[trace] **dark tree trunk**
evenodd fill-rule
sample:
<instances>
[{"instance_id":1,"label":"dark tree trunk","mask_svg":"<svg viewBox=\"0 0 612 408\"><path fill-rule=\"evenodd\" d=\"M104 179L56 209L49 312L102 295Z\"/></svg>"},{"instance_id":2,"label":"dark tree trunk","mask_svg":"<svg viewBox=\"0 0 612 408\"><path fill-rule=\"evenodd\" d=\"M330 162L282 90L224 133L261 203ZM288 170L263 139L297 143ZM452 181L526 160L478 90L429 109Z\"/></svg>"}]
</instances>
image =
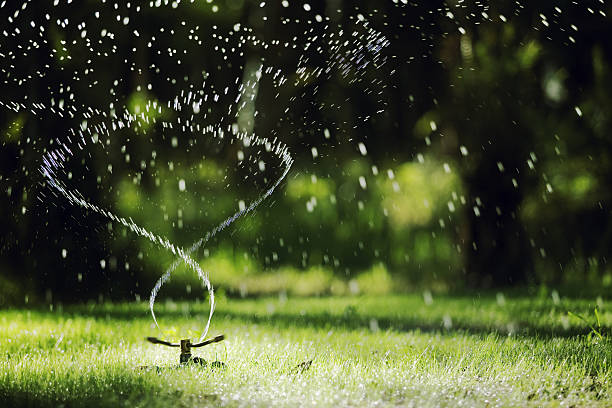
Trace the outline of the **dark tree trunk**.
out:
<instances>
[{"instance_id":1,"label":"dark tree trunk","mask_svg":"<svg viewBox=\"0 0 612 408\"><path fill-rule=\"evenodd\" d=\"M480 179L470 186L470 197L478 197L482 205L473 204L469 211L470 240L467 244L467 271L472 285L478 287L499 287L526 284L528 279L528 273L532 268L531 249L523 227L518 217L518 212L521 200L520 192L499 188L499 183L495 187L495 180L481 180L485 177L477 177Z\"/></svg>"},{"instance_id":2,"label":"dark tree trunk","mask_svg":"<svg viewBox=\"0 0 612 408\"><path fill-rule=\"evenodd\" d=\"M503 110L501 107L490 112L491 117L485 125L478 125L470 130L487 136L489 143L482 145L475 162L465 178L470 201L467 207L470 239L466 244L467 254L467 270L472 285L479 287L497 287L521 285L528 283L529 273L533 268L532 249L520 217L521 206L527 186L530 182L523 164L528 156L531 137L529 129L515 123L506 125L515 113Z\"/></svg>"}]
</instances>

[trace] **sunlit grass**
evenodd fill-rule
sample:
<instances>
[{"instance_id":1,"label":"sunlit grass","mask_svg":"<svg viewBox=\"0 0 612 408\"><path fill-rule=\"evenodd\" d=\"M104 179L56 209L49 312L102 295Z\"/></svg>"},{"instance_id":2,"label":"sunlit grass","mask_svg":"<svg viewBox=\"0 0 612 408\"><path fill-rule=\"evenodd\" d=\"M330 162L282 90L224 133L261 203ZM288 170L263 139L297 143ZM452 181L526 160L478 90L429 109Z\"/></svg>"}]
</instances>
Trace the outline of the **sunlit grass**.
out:
<instances>
[{"instance_id":1,"label":"sunlit grass","mask_svg":"<svg viewBox=\"0 0 612 408\"><path fill-rule=\"evenodd\" d=\"M554 302L542 299L489 297L432 298L428 295L291 299L275 298L241 300L220 299L211 334L225 333L227 341L194 351L209 362L220 360L226 363L225 371L199 367L178 367L178 350L146 343L143 337L157 334L145 304L120 304L88 305L49 310L0 311L0 400L3 406L87 406L96 405L119 406L217 406L221 405L342 406L378 405L439 406L611 406L612 314L604 301L598 301L603 339L587 336L590 330L581 320L568 317L567 309L589 318L597 302L581 301ZM205 321L207 304L166 303L157 308L162 326L176 329L175 339L198 331ZM299 370L299 364L313 360L308 370ZM137 368L143 365L151 366L150 371Z\"/></svg>"}]
</instances>

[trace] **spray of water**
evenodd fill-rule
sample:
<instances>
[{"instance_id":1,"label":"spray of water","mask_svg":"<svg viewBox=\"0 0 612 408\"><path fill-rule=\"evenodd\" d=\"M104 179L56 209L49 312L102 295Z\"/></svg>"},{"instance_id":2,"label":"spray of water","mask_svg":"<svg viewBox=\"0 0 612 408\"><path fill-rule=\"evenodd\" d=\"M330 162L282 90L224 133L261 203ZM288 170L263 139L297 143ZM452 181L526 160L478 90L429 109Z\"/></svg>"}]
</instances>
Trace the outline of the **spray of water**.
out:
<instances>
[{"instance_id":1,"label":"spray of water","mask_svg":"<svg viewBox=\"0 0 612 408\"><path fill-rule=\"evenodd\" d=\"M367 93L381 94L386 84L380 79L365 85L364 74L368 68L380 68L387 61L382 50L390 44L383 35L372 28L361 14L351 18L353 26L349 29L312 11L307 3L302 10L311 28L304 33L300 19L283 19L283 25L301 34L289 39L263 40L247 27L237 24L227 33L213 26L211 39L195 22L177 21L176 25L139 33L138 27L146 27L146 14L155 8L166 7L169 13L193 3L152 1L143 6L98 4L92 9L83 10L82 21L70 21L68 7L77 7L57 0L51 5L42 6L30 0L13 9L6 1L0 3L0 9L8 10L11 43L2 42L0 57L14 60L10 69L2 69L6 84L22 87L45 80L50 73L63 78L63 82L48 84L47 95L10 100L0 97L0 105L15 112L26 112L42 118L49 114L82 122L63 136L53 136L50 144L54 146L43 152L39 171L52 195L62 198L70 204L98 214L171 252L177 258L157 281L151 292L149 304L154 323L159 327L154 308L156 296L178 267L183 263L200 278L209 295L210 311L199 340L206 338L215 308L214 291L208 274L192 256L195 252L238 219L252 212L275 191L288 174L295 160L278 133L265 137L253 133L253 103L263 79L269 78L267 85L280 90L284 87L295 89L317 79L329 78L338 73L351 84L361 83ZM228 138L247 147L262 149L276 158L279 175L253 200L208 232L185 250L158 234L89 200L71 181L71 160L95 147L106 150L114 133L124 130L145 132L153 126L181 131L199 138L222 139ZM243 56L249 47L278 52L294 52L292 68L273 66L263 56L252 76L246 70L242 83L239 77L222 90L207 84L205 70L203 82L185 79L184 85L172 75L172 70L182 68L184 58L191 64L199 64L196 51L206 55L212 51L224 61L230 56ZM111 85L111 102L105 108L88 101L90 95L101 93L108 95L108 90L94 73L104 65L115 62L128 66L132 73L165 76L175 95L163 101L148 99L136 110L131 110L114 90L126 81L119 75ZM141 66L137 56L141 49L153 49L159 55L170 54L171 61ZM183 36L192 42L185 49L165 48L159 41L169 34L173 36ZM85 71L72 70L70 63L74 55L84 63ZM33 76L14 68L32 63L36 68ZM59 72L54 64L40 63L40 55L58 59ZM220 118L209 119L205 106L211 106L215 112L224 112ZM48 30L61 33L55 43L48 39ZM311 62L313 55L326 64L313 67ZM260 6L265 17L265 1ZM21 31L23 26L30 28L28 32ZM250 115L251 122L242 120ZM370 117L359 117L364 122ZM115 20L121 24L109 25ZM125 59L125 53L134 55Z\"/></svg>"},{"instance_id":2,"label":"spray of water","mask_svg":"<svg viewBox=\"0 0 612 408\"><path fill-rule=\"evenodd\" d=\"M263 136L254 134L255 100L260 87L270 87L280 105L282 90L297 91L285 104L286 120L296 121L304 127L323 128L326 140L330 138L329 130L309 118L293 117L291 103L296 98L309 99L314 110L321 110L325 102L315 102L318 87L308 85L339 75L348 85L355 85L378 101L377 114L386 109L385 88L393 81L365 73L378 70L389 61L384 50L391 44L384 35L372 27L368 19L380 19L382 26L395 24L391 32L422 39L423 46L405 61L394 59L391 74L418 60L435 61L434 44L449 37L458 37L462 57L468 62L474 57L470 32L475 25L503 25L526 11L540 18L533 21L531 29L550 39L573 47L582 28L571 21L575 11L606 17L604 0L562 4L517 2L508 5L491 2L442 2L428 14L414 15L414 10L422 12L425 8L407 0L391 0L383 9L395 12L362 11L356 6L346 13L339 7L316 11L309 3L293 4L285 0L272 6L264 1L250 10L264 26L271 18L283 26L284 38L259 37L256 30L242 23L223 28L198 25L197 16L204 8L215 14L219 8L207 0L154 0L147 2L89 2L77 5L68 0L45 2L27 0L20 2L0 0L3 23L0 35L0 81L6 92L0 93L0 106L17 114L26 113L44 122L49 116L78 123L61 136L49 130L48 145L41 150L40 170L47 193L89 212L94 212L171 252L176 258L157 281L151 292L149 304L154 322L159 327L153 308L159 291L180 265L184 264L200 278L209 295L210 311L200 339L207 335L215 307L213 286L208 274L194 258L195 252L238 219L254 211L284 180L295 162L279 131ZM198 139L231 141L275 157L274 170L280 170L255 198L185 249L131 219L116 214L91 200L75 184L70 171L77 157L89 158L94 148L106 150L115 136L126 129L140 133L173 131ZM212 67L236 73L227 84L213 86L206 81ZM126 93L135 91L145 95L137 109L128 108ZM358 152L365 156L369 150L363 141L354 141ZM368 122L370 115L354 117L357 123ZM147 20L163 14L166 18L152 24ZM468 147L460 145L461 157L468 157ZM362 189L368 188L365 176L358 181ZM311 148L313 159L320 153L315 146ZM230 62L240 66L240 70L231 71ZM106 68L113 72L96 75ZM193 77L193 71L200 73L200 78ZM415 156L422 163L423 153ZM549 96L555 99L554 86ZM278 14L279 7L288 12ZM147 98L155 92L157 99ZM575 114L583 115L578 106ZM437 124L431 121L432 132Z\"/></svg>"}]
</instances>

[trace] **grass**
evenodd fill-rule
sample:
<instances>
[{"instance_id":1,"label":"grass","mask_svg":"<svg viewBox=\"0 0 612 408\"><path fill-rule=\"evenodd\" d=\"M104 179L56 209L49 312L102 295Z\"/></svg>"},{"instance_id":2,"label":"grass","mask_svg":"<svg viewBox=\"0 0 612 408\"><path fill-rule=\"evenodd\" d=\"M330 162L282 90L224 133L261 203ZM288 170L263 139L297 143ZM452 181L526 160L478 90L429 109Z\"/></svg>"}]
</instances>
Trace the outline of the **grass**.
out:
<instances>
[{"instance_id":1,"label":"grass","mask_svg":"<svg viewBox=\"0 0 612 408\"><path fill-rule=\"evenodd\" d=\"M50 309L0 310L0 406L273 406L477 406L546 406L612 406L612 312L607 302L598 299L599 336L588 336L596 322L593 312L596 302L495 296L432 298L428 295L303 298L220 299L213 322L212 334L225 333L227 340L194 352L209 361L220 360L226 363L226 370L197 367L177 367L178 351L144 342L144 336L158 335L144 303L93 304ZM207 303L165 303L156 308L162 325L184 335L201 329L207 313ZM161 370L138 370L139 365L160 366ZM568 314L568 310L587 319L587 323Z\"/></svg>"}]
</instances>

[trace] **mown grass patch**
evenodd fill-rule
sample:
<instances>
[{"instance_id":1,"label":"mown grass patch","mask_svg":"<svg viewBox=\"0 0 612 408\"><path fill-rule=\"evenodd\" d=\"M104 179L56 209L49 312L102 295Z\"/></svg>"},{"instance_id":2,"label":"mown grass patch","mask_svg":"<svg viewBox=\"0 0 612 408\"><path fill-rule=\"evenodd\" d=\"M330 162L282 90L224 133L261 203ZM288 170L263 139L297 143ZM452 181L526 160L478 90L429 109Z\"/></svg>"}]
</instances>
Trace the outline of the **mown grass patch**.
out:
<instances>
[{"instance_id":1,"label":"mown grass patch","mask_svg":"<svg viewBox=\"0 0 612 408\"><path fill-rule=\"evenodd\" d=\"M213 322L212 334L224 333L228 340L193 352L210 362L221 359L227 368L178 367L178 350L145 343L144 336L157 335L145 303L95 304L58 308L0 311L0 399L4 406L248 406L362 406L375 404L393 406L611 406L612 316L607 303L582 300L554 302L546 299L485 297L434 297L428 295L304 298L220 299ZM174 340L196 333L207 319L207 303L165 303L156 307L162 325ZM597 305L603 338L588 335L592 328L567 314L567 310L589 317ZM142 364L161 369L140 370Z\"/></svg>"}]
</instances>

